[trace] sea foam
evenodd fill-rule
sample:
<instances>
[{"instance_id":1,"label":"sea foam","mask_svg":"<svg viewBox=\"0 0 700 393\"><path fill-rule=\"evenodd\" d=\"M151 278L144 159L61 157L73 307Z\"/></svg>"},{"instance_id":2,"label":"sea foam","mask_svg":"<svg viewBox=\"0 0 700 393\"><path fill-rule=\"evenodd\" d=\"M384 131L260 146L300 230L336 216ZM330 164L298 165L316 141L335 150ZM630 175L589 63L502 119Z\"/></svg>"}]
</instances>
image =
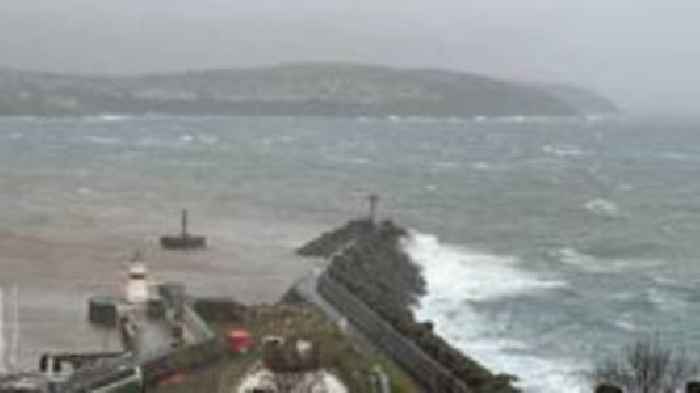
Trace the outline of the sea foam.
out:
<instances>
[{"instance_id":1,"label":"sea foam","mask_svg":"<svg viewBox=\"0 0 700 393\"><path fill-rule=\"evenodd\" d=\"M601 198L588 201L583 206L589 211L601 217L608 218L615 218L619 217L619 207L614 202Z\"/></svg>"},{"instance_id":2,"label":"sea foam","mask_svg":"<svg viewBox=\"0 0 700 393\"><path fill-rule=\"evenodd\" d=\"M559 392L562 386L570 386L569 392L585 391L586 385L580 378L585 366L572 359L549 359L536 356L528 344L513 338L513 316L507 315L494 319L480 314L471 304L495 299L559 289L568 286L565 281L542 278L521 268L522 263L517 257L494 255L476 251L463 247L441 244L435 236L417 233L413 233L403 242L403 248L412 259L421 266L427 285L427 293L420 301L415 311L418 319L434 321L438 333L458 348L496 372L512 373L523 379L518 384L528 392Z\"/></svg>"},{"instance_id":3,"label":"sea foam","mask_svg":"<svg viewBox=\"0 0 700 393\"><path fill-rule=\"evenodd\" d=\"M452 298L475 300L483 300L529 292L535 290L561 288L566 286L566 282L541 279L530 273L518 269L519 259L509 256L501 256L484 253L457 246L440 244L436 236L418 233L414 233L403 244L405 250L415 262L421 266L428 282L428 288L437 287L444 294Z\"/></svg>"}]
</instances>

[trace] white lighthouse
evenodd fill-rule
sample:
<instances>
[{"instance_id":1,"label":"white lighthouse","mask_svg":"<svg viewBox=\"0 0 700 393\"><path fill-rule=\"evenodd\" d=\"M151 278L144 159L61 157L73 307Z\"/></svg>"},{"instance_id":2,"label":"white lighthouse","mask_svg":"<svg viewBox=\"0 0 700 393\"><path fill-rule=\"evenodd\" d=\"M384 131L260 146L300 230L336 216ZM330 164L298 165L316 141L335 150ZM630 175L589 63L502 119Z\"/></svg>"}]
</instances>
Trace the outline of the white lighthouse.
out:
<instances>
[{"instance_id":1,"label":"white lighthouse","mask_svg":"<svg viewBox=\"0 0 700 393\"><path fill-rule=\"evenodd\" d=\"M127 302L134 304L147 302L149 298L149 293L147 275L147 269L144 263L137 261L133 261L129 267L128 275L128 279L126 287L126 296Z\"/></svg>"}]
</instances>

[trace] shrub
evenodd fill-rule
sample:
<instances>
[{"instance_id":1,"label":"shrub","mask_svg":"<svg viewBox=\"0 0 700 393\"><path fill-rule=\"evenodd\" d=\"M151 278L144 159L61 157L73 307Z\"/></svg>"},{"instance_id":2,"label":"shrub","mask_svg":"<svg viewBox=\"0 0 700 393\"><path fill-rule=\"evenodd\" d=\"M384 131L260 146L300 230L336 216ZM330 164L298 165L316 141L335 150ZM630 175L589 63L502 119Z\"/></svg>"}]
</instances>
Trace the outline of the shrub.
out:
<instances>
[{"instance_id":1,"label":"shrub","mask_svg":"<svg viewBox=\"0 0 700 393\"><path fill-rule=\"evenodd\" d=\"M682 390L689 378L695 377L700 369L699 364L694 360L689 358L684 350L671 347L663 344L657 336L638 340L632 344L625 347L618 356L609 357L601 361L596 367L592 374L592 381L595 385L604 384L613 384L623 389L627 393L673 393Z\"/></svg>"}]
</instances>

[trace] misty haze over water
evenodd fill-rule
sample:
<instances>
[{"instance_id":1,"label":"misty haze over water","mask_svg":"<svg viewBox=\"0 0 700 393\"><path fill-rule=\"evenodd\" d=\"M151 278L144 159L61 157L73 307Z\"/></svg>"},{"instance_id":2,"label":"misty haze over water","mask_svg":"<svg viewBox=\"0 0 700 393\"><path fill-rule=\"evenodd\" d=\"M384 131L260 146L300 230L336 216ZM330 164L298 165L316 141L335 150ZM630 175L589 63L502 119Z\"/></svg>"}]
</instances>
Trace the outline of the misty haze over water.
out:
<instances>
[{"instance_id":1,"label":"misty haze over water","mask_svg":"<svg viewBox=\"0 0 700 393\"><path fill-rule=\"evenodd\" d=\"M522 119L473 121L395 118L391 120L355 119L208 117L102 117L62 119L18 118L0 119L0 201L6 213L0 223L1 261L5 267L0 286L19 284L24 364L32 365L41 348L69 349L80 345L99 350L103 339L84 324L84 298L116 289L124 262L135 248L143 248L158 280L185 279L194 292L221 296L231 291L242 301L274 301L310 264L292 258L294 248L328 228L364 213L364 199L370 191L382 195L380 213L416 231L405 248L425 270L429 291L417 311L420 318L435 320L437 330L450 342L494 370L519 375L530 392L590 391L582 377L593 361L640 334L658 332L668 341L691 349L700 346L698 310L700 202L700 185L690 180L700 171L698 122L617 120L599 121L542 119L532 122ZM156 236L177 226L177 213L182 206L190 208L193 231L210 235L211 251L182 258L159 254ZM80 335L63 335L64 328L76 329Z\"/></svg>"},{"instance_id":2,"label":"misty haze over water","mask_svg":"<svg viewBox=\"0 0 700 393\"><path fill-rule=\"evenodd\" d=\"M287 62L323 61L450 69L521 81L562 82L589 88L611 99L631 116L610 119L533 117L445 118L387 116L338 118L123 115L0 118L0 241L3 291L18 285L23 338L20 363L31 367L41 349L111 348L117 343L84 325L84 298L106 290L117 292L116 278L133 248L143 247L163 279L187 279L193 290L211 295L235 288L245 302L271 301L297 277L310 268L311 262L289 259L295 246L356 214L369 191L382 194L382 213L413 229L404 249L424 268L429 293L415 309L420 318L431 319L445 339L494 370L519 375L528 392L589 391L582 377L598 357L618 350L621 343L640 334L659 331L669 342L696 349L700 343L698 241L700 226L700 140L700 87L699 4L689 0L656 1L492 0L460 1L378 0L233 3L225 0L173 1L4 0L0 14L0 67L89 75L134 74L249 67ZM173 223L168 217L184 206L191 208L197 225L213 239L213 251L195 262L162 257L155 239Z\"/></svg>"},{"instance_id":3,"label":"misty haze over water","mask_svg":"<svg viewBox=\"0 0 700 393\"><path fill-rule=\"evenodd\" d=\"M698 70L700 66L700 47L693 42L699 31L700 6L693 0L622 0L610 1L540 0L525 2L515 0L477 1L443 0L432 2L413 0L355 0L286 2L282 1L234 2L220 0L186 1L114 1L61 0L49 2L34 0L5 0L0 15L0 48L3 66L75 73L134 73L249 66L298 61L343 61L416 67L438 67L530 81L568 82L588 87L610 97L624 109L636 113L694 114L699 107Z\"/></svg>"}]
</instances>

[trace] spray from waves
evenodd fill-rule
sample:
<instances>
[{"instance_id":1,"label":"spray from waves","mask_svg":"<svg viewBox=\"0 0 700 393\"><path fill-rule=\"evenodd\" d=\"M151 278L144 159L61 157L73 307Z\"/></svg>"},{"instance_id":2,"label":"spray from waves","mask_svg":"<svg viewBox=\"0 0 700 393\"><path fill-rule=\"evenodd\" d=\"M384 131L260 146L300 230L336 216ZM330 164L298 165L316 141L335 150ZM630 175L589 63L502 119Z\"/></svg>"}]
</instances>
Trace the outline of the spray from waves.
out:
<instances>
[{"instance_id":1,"label":"spray from waves","mask_svg":"<svg viewBox=\"0 0 700 393\"><path fill-rule=\"evenodd\" d=\"M441 284L450 284L444 288L439 288L443 296L475 301L484 300L524 293L534 290L560 288L565 287L566 283L562 281L541 280L533 275L517 269L518 259L510 256L499 256L476 252L460 247L441 244L434 235L415 233L404 243L405 250L415 262L421 265L431 288L434 283L436 287ZM461 277L462 281L454 282Z\"/></svg>"},{"instance_id":2,"label":"spray from waves","mask_svg":"<svg viewBox=\"0 0 700 393\"><path fill-rule=\"evenodd\" d=\"M587 391L587 387L580 377L586 368L574 359L550 359L536 356L528 343L514 339L513 319L518 316L508 315L502 318L490 318L480 315L472 305L478 302L568 287L564 281L543 279L518 267L520 261L514 257L493 255L474 251L461 247L441 244L435 236L417 233L413 233L403 242L403 248L412 259L422 267L427 284L427 295L423 297L415 311L417 318L433 321L439 334L468 355L473 357L494 371L515 374L521 378L520 386L529 392L560 392L562 386L572 387L569 392Z\"/></svg>"}]
</instances>

